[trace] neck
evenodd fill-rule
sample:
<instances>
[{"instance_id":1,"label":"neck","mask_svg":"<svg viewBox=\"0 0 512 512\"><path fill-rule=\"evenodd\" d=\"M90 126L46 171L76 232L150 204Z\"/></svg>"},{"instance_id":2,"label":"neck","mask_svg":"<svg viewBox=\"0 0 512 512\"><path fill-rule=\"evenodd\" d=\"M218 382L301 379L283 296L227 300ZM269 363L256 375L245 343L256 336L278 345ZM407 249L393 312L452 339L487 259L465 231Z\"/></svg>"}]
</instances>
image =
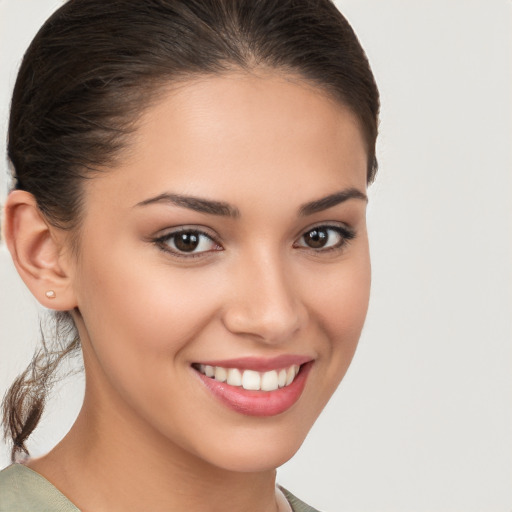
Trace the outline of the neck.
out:
<instances>
[{"instance_id":1,"label":"neck","mask_svg":"<svg viewBox=\"0 0 512 512\"><path fill-rule=\"evenodd\" d=\"M93 408L86 394L83 407L72 429L57 447L45 457L31 462L29 466L43 475L76 505L83 512L121 511L126 512L145 510L160 511L201 511L220 512L229 509L247 512L273 512L277 510L275 491L275 470L242 473L228 470L214 466L165 438L158 432L144 424L141 418L129 417L130 412L117 410L109 404L108 411L99 409L96 402Z\"/></svg>"}]
</instances>

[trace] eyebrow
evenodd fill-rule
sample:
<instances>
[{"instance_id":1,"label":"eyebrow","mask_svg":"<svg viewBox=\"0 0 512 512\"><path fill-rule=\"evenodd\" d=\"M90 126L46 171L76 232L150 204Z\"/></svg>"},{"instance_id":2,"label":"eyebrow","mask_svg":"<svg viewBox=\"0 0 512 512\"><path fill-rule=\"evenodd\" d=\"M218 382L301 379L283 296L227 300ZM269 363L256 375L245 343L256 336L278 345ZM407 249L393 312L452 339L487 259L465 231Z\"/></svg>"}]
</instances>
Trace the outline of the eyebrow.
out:
<instances>
[{"instance_id":1,"label":"eyebrow","mask_svg":"<svg viewBox=\"0 0 512 512\"><path fill-rule=\"evenodd\" d=\"M323 211L351 199L359 199L367 202L368 200L367 196L362 192L355 188L349 188L335 193L320 199L302 205L299 209L299 216L306 216Z\"/></svg>"},{"instance_id":2,"label":"eyebrow","mask_svg":"<svg viewBox=\"0 0 512 512\"><path fill-rule=\"evenodd\" d=\"M157 203L170 203L177 206L186 208L203 213L221 216L227 216L235 218L240 216L239 210L225 202L206 199L185 195L168 193L164 193L155 197L142 201L135 206L139 207Z\"/></svg>"},{"instance_id":3,"label":"eyebrow","mask_svg":"<svg viewBox=\"0 0 512 512\"><path fill-rule=\"evenodd\" d=\"M170 203L176 206L193 210L202 213L235 218L240 217L240 211L235 207L226 202L218 201L185 195L170 193L164 193L136 204L136 207L162 203ZM358 199L368 201L367 196L362 192L354 188L349 188L330 195L323 198L306 203L301 206L298 211L300 216L306 216L323 211L351 199Z\"/></svg>"}]
</instances>

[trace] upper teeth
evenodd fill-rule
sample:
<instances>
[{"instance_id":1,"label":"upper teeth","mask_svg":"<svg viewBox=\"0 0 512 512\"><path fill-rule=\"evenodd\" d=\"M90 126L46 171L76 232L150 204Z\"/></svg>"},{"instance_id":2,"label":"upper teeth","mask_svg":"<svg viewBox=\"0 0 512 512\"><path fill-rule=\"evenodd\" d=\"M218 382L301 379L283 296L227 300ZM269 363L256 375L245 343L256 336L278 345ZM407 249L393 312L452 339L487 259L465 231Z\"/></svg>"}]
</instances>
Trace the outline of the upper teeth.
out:
<instances>
[{"instance_id":1,"label":"upper teeth","mask_svg":"<svg viewBox=\"0 0 512 512\"><path fill-rule=\"evenodd\" d=\"M197 368L203 374L220 382L226 382L230 385L240 387L250 390L273 391L291 384L299 371L299 365L294 365L283 369L264 372L259 372L252 370L240 370L236 368L227 368L200 364Z\"/></svg>"}]
</instances>

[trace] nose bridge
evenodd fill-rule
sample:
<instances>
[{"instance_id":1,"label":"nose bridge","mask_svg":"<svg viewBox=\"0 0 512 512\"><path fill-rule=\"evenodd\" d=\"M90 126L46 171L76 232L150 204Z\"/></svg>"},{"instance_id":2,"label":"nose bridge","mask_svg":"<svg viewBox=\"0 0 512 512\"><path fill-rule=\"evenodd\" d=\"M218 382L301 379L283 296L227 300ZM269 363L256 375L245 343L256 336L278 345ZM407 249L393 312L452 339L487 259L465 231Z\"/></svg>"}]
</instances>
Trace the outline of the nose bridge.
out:
<instances>
[{"instance_id":1,"label":"nose bridge","mask_svg":"<svg viewBox=\"0 0 512 512\"><path fill-rule=\"evenodd\" d=\"M225 317L226 326L234 333L252 335L268 343L277 343L285 341L299 329L304 321L304 306L292 280L293 276L282 255L275 251L261 249L257 251L251 251L239 261L234 284L235 292L226 312Z\"/></svg>"}]
</instances>

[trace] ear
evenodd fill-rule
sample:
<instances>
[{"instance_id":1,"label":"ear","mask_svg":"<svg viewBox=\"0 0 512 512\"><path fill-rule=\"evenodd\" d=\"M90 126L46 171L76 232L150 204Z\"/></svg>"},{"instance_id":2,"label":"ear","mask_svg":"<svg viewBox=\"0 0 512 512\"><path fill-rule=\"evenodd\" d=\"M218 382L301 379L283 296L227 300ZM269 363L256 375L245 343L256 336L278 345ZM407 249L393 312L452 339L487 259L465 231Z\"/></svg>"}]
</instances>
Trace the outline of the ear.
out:
<instances>
[{"instance_id":1,"label":"ear","mask_svg":"<svg viewBox=\"0 0 512 512\"><path fill-rule=\"evenodd\" d=\"M37 300L45 307L56 310L70 310L76 307L76 302L73 290L71 257L71 252L65 243L67 239L66 233L50 225L40 211L33 195L25 191L15 190L8 195L4 211L4 224L3 228L5 240L18 273Z\"/></svg>"}]
</instances>

